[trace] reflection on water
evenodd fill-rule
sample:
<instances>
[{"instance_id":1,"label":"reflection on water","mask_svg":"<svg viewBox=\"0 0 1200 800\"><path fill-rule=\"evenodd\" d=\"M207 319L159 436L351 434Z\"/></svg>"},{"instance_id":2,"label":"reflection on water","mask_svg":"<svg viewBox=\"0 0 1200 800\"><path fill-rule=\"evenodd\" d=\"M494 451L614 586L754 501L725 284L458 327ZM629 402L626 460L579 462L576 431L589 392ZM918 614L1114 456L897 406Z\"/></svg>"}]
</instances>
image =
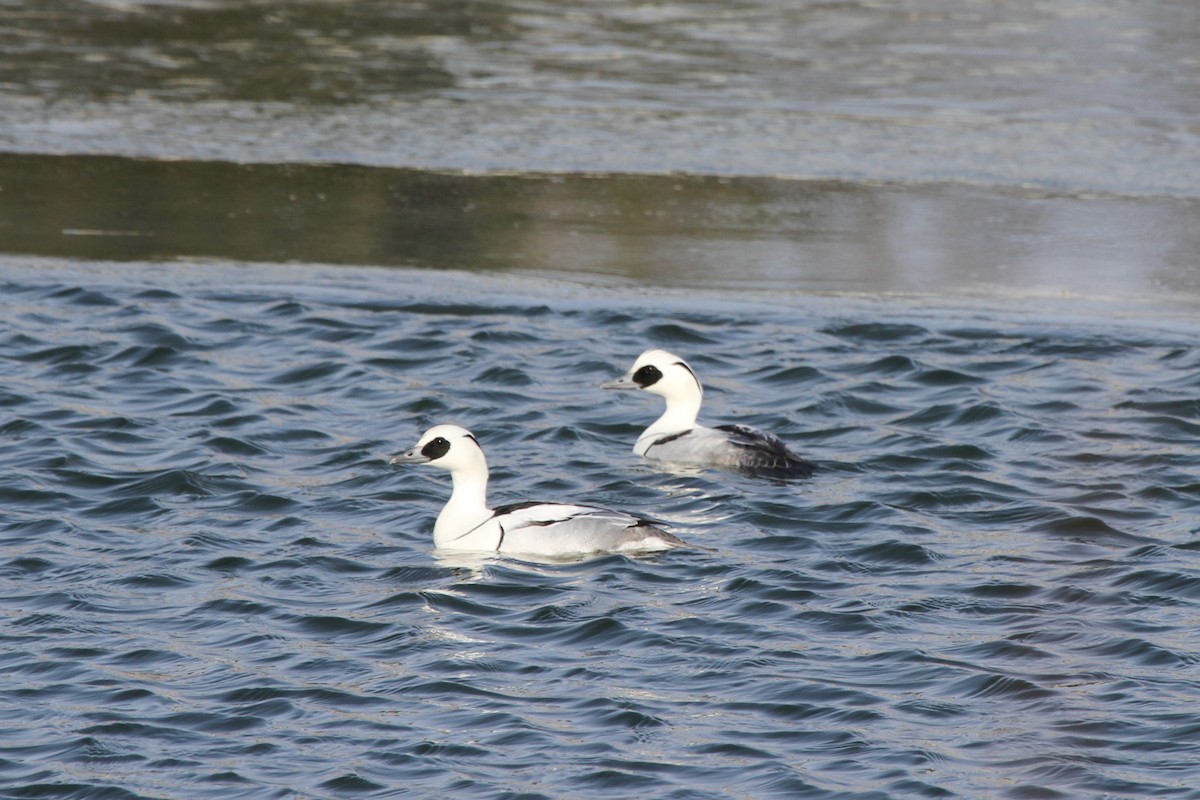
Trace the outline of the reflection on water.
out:
<instances>
[{"instance_id":1,"label":"reflection on water","mask_svg":"<svg viewBox=\"0 0 1200 800\"><path fill-rule=\"evenodd\" d=\"M675 287L787 288L813 291L973 293L1199 300L1200 201L1171 198L1087 199L942 186L906 187L750 178L731 179L697 176L553 176L544 174L476 176L416 170L328 165L239 165L219 162L153 161L116 158L0 155L0 252L118 260L188 257L412 266L468 270L572 272Z\"/></svg>"}]
</instances>

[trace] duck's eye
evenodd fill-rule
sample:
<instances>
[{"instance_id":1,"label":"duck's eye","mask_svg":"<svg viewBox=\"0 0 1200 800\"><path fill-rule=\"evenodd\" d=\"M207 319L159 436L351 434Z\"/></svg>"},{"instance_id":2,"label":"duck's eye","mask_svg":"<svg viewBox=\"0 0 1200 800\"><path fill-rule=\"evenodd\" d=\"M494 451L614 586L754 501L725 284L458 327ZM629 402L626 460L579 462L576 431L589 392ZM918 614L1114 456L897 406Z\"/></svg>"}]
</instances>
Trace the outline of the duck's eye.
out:
<instances>
[{"instance_id":1,"label":"duck's eye","mask_svg":"<svg viewBox=\"0 0 1200 800\"><path fill-rule=\"evenodd\" d=\"M433 461L443 456L450 450L450 442L444 438L439 436L433 439L424 445L421 450L422 455Z\"/></svg>"},{"instance_id":2,"label":"duck's eye","mask_svg":"<svg viewBox=\"0 0 1200 800\"><path fill-rule=\"evenodd\" d=\"M643 389L648 387L659 381L663 376L661 371L655 365L645 365L636 371L632 377L633 382Z\"/></svg>"}]
</instances>

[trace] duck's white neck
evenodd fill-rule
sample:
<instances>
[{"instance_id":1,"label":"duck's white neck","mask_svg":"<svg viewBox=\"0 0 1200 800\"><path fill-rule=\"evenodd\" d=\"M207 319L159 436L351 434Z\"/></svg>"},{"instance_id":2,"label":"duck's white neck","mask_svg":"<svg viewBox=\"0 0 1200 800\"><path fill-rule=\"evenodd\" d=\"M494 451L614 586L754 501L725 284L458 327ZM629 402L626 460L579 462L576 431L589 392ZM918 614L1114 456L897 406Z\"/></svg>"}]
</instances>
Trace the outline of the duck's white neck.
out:
<instances>
[{"instance_id":1,"label":"duck's white neck","mask_svg":"<svg viewBox=\"0 0 1200 800\"><path fill-rule=\"evenodd\" d=\"M684 432L695 427L702 399L698 391L695 395L684 397L675 396L666 398L666 411L640 435L634 447L634 452L642 456L656 440L663 436Z\"/></svg>"},{"instance_id":2,"label":"duck's white neck","mask_svg":"<svg viewBox=\"0 0 1200 800\"><path fill-rule=\"evenodd\" d=\"M486 542L475 542L476 538L486 536L486 532L480 529L481 524L491 517L492 511L487 504L486 495L488 479L488 469L481 452L477 461L452 470L452 494L437 518L434 529L434 545L439 548L468 549L486 549Z\"/></svg>"}]
</instances>

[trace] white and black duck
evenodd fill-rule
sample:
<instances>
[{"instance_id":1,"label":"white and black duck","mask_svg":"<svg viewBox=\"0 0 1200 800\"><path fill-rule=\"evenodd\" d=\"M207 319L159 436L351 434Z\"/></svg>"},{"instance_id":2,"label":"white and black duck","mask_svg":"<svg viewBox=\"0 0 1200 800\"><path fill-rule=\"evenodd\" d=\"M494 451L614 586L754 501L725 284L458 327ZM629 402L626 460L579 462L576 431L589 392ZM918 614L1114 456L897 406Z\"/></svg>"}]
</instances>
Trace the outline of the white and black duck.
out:
<instances>
[{"instance_id":1,"label":"white and black duck","mask_svg":"<svg viewBox=\"0 0 1200 800\"><path fill-rule=\"evenodd\" d=\"M648 459L676 463L714 465L753 473L792 477L809 477L816 471L816 465L791 451L778 437L746 425L734 424L706 427L697 423L703 395L701 383L694 372L684 360L666 351L653 348L642 353L624 377L604 384L604 388L646 391L661 396L666 400L666 411L639 436L633 447L634 452Z\"/></svg>"},{"instance_id":2,"label":"white and black duck","mask_svg":"<svg viewBox=\"0 0 1200 800\"><path fill-rule=\"evenodd\" d=\"M454 425L438 425L428 430L411 450L391 458L391 464L428 464L449 470L453 486L451 496L437 518L434 529L434 541L436 548L550 556L564 556L602 552L622 552L663 550L691 545L661 529L654 521L624 513L591 506L550 502L523 502L491 508L487 502L488 465L479 442L468 430Z\"/></svg>"}]
</instances>

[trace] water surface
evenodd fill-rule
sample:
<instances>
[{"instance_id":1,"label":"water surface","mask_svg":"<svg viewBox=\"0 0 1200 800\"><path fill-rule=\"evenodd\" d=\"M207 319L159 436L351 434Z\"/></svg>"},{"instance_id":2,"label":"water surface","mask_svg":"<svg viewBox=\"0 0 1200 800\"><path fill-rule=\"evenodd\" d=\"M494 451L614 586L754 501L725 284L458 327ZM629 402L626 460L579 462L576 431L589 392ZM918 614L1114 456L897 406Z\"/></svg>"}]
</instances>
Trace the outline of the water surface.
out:
<instances>
[{"instance_id":1,"label":"water surface","mask_svg":"<svg viewBox=\"0 0 1200 800\"><path fill-rule=\"evenodd\" d=\"M1200 798L1200 356L1198 5L1163 1L996 4L985 0L861 2L467 2L0 1L0 793L35 798L739 798ZM488 449L495 502L535 498L588 501L656 516L708 550L544 563L434 553L429 532L449 489L444 473L389 468L385 460L438 421L470 426ZM597 389L651 345L687 356L706 383L705 420L767 427L822 467L813 481L780 484L706 470L657 470L628 451L657 406Z\"/></svg>"},{"instance_id":2,"label":"water surface","mask_svg":"<svg viewBox=\"0 0 1200 800\"><path fill-rule=\"evenodd\" d=\"M7 256L1 261L0 460L4 693L0 780L19 797L839 797L1196 798L1200 775L1199 516L1200 365L1194 320L1110 319L1084 304L1053 301L1027 311L775 292L754 297L590 285L511 275L296 265L71 262ZM493 499L577 499L653 514L714 550L551 564L443 556L431 551L431 524L449 489L444 473L389 468L384 460L441 420L472 427L491 456ZM775 431L822 467L815 480L780 484L710 471L660 471L628 451L657 406L598 390L648 343L686 354L707 384L705 419L746 421Z\"/></svg>"},{"instance_id":3,"label":"water surface","mask_svg":"<svg viewBox=\"0 0 1200 800\"><path fill-rule=\"evenodd\" d=\"M566 10L560 3L430 0L425 3L191 0L167 3L5 0L0 28L0 149L19 152L95 153L258 162L334 162L483 171L687 173L1032 186L1053 191L1196 196L1200 193L1200 94L1200 7L1188 2L1100 0L998 4L985 0L909 0L893 3L770 0L583 3Z\"/></svg>"}]
</instances>

